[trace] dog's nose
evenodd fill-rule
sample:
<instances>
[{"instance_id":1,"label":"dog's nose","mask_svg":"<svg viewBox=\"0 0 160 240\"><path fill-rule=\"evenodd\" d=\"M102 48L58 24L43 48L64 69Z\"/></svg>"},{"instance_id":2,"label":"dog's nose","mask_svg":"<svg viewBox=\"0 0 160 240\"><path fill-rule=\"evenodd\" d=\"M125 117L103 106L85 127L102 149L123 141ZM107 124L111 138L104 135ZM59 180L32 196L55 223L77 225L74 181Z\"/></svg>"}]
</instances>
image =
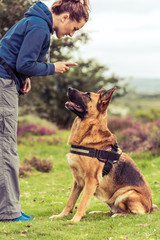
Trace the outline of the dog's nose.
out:
<instances>
[{"instance_id":1,"label":"dog's nose","mask_svg":"<svg viewBox=\"0 0 160 240\"><path fill-rule=\"evenodd\" d=\"M72 92L73 90L73 88L69 87L68 90L68 94Z\"/></svg>"},{"instance_id":2,"label":"dog's nose","mask_svg":"<svg viewBox=\"0 0 160 240\"><path fill-rule=\"evenodd\" d=\"M69 86L68 91L72 91L74 89L70 87Z\"/></svg>"},{"instance_id":3,"label":"dog's nose","mask_svg":"<svg viewBox=\"0 0 160 240\"><path fill-rule=\"evenodd\" d=\"M73 88L69 87L68 90L67 94L69 98L71 95L73 95L73 91L74 93Z\"/></svg>"},{"instance_id":4,"label":"dog's nose","mask_svg":"<svg viewBox=\"0 0 160 240\"><path fill-rule=\"evenodd\" d=\"M73 88L69 87L68 89L68 93L74 93L76 90Z\"/></svg>"}]
</instances>

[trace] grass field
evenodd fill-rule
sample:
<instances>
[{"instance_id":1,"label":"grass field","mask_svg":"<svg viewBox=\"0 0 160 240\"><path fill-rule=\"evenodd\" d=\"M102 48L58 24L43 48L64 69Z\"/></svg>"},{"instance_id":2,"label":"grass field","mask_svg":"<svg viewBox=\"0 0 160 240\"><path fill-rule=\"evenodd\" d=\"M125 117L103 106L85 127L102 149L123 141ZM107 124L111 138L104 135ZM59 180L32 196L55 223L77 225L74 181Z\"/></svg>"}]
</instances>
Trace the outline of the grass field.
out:
<instances>
[{"instance_id":1,"label":"grass field","mask_svg":"<svg viewBox=\"0 0 160 240\"><path fill-rule=\"evenodd\" d=\"M30 137L26 139L23 139L24 144L19 144L18 151L22 162L25 158L29 159L35 156L43 160L43 159L50 160L54 165L53 170L49 173L42 173L35 170L31 172L29 177L20 179L21 196L20 202L24 213L34 216L35 220L31 222L6 223L2 222L0 224L0 240L17 240L22 239L37 240L42 239L51 240L80 240L84 239L91 240L117 240L121 239L136 240L142 240L146 239L153 240L160 240L160 210L153 214L141 215L127 215L123 217L112 218L108 215L102 214L92 215L88 213L95 210L106 211L110 209L103 203L93 198L84 218L78 223L71 223L70 220L75 212L67 217L62 219L50 220L49 217L53 214L57 214L62 211L66 203L71 190L72 182L72 176L71 171L67 163L65 155L70 150L66 143L70 132L66 130L60 130L53 136L59 140L59 144L54 145L48 144L44 141L39 141L37 137ZM160 157L153 156L149 153L145 153L143 154L131 154L134 159L146 177L151 186L153 197L153 202L160 207ZM79 206L77 202L76 207Z\"/></svg>"}]
</instances>

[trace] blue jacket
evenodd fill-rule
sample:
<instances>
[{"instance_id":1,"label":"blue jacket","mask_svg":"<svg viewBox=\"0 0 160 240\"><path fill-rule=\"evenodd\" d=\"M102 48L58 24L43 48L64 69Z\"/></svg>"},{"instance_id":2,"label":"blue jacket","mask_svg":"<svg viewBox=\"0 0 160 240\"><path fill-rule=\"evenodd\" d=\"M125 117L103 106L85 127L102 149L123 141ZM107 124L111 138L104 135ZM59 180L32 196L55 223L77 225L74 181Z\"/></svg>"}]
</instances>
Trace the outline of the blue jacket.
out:
<instances>
[{"instance_id":1,"label":"blue jacket","mask_svg":"<svg viewBox=\"0 0 160 240\"><path fill-rule=\"evenodd\" d=\"M20 75L23 80L23 83L26 77L36 76L45 76L54 74L55 69L54 64L48 63L43 62L50 45L50 34L53 34L53 24L52 15L50 11L45 4L39 1L31 7L28 12L25 13L25 17L13 26L5 35L1 40L0 53L0 57L4 59L12 69L17 71ZM7 79L11 79L11 77L5 70L1 64L0 67L0 77ZM20 84L17 78L17 89L19 92Z\"/></svg>"}]
</instances>

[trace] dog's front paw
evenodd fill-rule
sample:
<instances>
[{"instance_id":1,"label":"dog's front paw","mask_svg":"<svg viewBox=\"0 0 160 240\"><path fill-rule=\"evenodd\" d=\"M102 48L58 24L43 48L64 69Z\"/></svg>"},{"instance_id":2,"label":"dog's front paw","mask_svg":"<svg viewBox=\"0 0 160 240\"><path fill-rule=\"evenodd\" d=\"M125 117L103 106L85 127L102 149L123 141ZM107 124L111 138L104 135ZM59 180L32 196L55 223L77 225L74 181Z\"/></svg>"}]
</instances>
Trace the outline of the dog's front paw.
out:
<instances>
[{"instance_id":1,"label":"dog's front paw","mask_svg":"<svg viewBox=\"0 0 160 240\"><path fill-rule=\"evenodd\" d=\"M71 222L76 223L80 221L82 217L78 216L74 216L70 221Z\"/></svg>"},{"instance_id":2,"label":"dog's front paw","mask_svg":"<svg viewBox=\"0 0 160 240\"><path fill-rule=\"evenodd\" d=\"M57 214L59 215L53 215L48 219L54 219L64 217L62 214Z\"/></svg>"}]
</instances>

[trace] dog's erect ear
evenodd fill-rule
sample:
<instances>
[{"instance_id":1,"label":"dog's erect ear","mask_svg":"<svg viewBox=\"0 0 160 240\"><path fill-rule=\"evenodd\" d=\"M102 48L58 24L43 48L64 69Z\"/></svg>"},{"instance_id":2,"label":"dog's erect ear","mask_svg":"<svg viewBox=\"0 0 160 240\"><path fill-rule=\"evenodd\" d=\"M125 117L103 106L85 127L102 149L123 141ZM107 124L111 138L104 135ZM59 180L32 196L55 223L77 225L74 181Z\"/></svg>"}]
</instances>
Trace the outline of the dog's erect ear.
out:
<instances>
[{"instance_id":1,"label":"dog's erect ear","mask_svg":"<svg viewBox=\"0 0 160 240\"><path fill-rule=\"evenodd\" d=\"M107 91L103 88L102 88L96 93L98 94L102 94L106 92Z\"/></svg>"},{"instance_id":2,"label":"dog's erect ear","mask_svg":"<svg viewBox=\"0 0 160 240\"><path fill-rule=\"evenodd\" d=\"M112 89L105 91L104 91L101 93L99 94L101 94L100 99L101 97L101 101L103 101L105 105L105 102L111 101L112 96L114 91L115 91L116 88L112 88Z\"/></svg>"},{"instance_id":3,"label":"dog's erect ear","mask_svg":"<svg viewBox=\"0 0 160 240\"><path fill-rule=\"evenodd\" d=\"M98 107L98 110L104 112L108 106L111 100L113 93L114 92L116 88L112 88L112 89L105 91L102 92L101 90L97 93L100 93L100 96L97 107Z\"/></svg>"}]
</instances>

